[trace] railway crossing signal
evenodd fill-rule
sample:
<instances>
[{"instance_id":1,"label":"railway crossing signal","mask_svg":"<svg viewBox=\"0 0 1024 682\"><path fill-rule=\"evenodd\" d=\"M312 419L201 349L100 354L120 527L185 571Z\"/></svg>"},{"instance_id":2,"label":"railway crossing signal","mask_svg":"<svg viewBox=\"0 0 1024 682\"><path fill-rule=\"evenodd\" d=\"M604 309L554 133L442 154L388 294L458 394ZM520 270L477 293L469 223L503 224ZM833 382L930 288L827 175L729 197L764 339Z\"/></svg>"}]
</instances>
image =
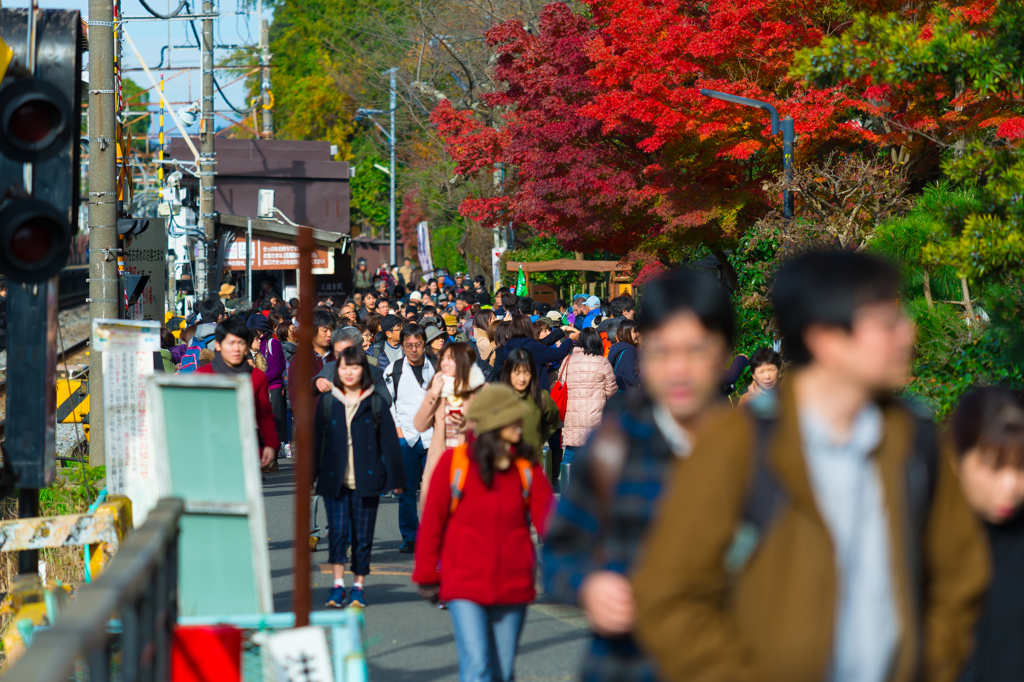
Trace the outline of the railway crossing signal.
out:
<instances>
[{"instance_id":1,"label":"railway crossing signal","mask_svg":"<svg viewBox=\"0 0 1024 682\"><path fill-rule=\"evenodd\" d=\"M0 197L0 272L14 282L39 283L51 278L66 264L78 220L81 104L81 29L79 11L61 10L0 9L0 38L10 49L11 60L0 84L0 184L5 190Z\"/></svg>"}]
</instances>

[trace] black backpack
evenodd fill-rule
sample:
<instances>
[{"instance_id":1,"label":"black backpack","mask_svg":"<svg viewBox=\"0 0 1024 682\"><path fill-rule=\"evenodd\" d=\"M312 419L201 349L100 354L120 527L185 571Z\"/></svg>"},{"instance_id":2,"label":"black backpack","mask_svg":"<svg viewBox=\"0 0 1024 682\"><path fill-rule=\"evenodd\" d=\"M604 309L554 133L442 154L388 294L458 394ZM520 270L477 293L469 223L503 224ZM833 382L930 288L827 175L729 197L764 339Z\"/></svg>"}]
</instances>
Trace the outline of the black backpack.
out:
<instances>
[{"instance_id":1,"label":"black backpack","mask_svg":"<svg viewBox=\"0 0 1024 682\"><path fill-rule=\"evenodd\" d=\"M739 574L753 555L770 524L787 502L787 493L778 482L768 463L768 451L777 421L776 406L773 400L755 401L745 408L754 425L754 441L752 482L744 508L743 518L726 556L726 567L731 574ZM909 404L909 410L913 416L915 429L912 454L907 463L907 499L912 525L911 538L922 538L936 484L940 457L935 427L930 418ZM917 575L920 568L920 551L912 544L910 554L912 575Z\"/></svg>"},{"instance_id":2,"label":"black backpack","mask_svg":"<svg viewBox=\"0 0 1024 682\"><path fill-rule=\"evenodd\" d=\"M403 371L405 358L403 357L397 360L392 371L392 384L394 392L393 399L396 403L398 399L398 388L400 379ZM429 362L434 371L437 372L437 360L429 354L425 356L426 361Z\"/></svg>"}]
</instances>

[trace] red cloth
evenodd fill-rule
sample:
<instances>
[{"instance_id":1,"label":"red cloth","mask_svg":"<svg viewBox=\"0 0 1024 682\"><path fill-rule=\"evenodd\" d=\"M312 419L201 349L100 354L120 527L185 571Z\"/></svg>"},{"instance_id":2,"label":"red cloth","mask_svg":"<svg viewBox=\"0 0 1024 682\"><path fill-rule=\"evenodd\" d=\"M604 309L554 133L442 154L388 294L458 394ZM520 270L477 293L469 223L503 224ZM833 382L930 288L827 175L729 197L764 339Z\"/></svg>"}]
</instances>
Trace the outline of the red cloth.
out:
<instances>
[{"instance_id":1,"label":"red cloth","mask_svg":"<svg viewBox=\"0 0 1024 682\"><path fill-rule=\"evenodd\" d=\"M441 457L432 475L416 542L413 582L422 585L440 584L441 601L464 599L485 606L529 603L535 599L535 550L532 542L520 475L514 466L505 471L495 473L492 487L488 488L481 479L478 466L472 454L466 483L455 514L449 514L451 500L450 477L452 452L450 448ZM546 534L548 516L553 504L552 490L540 464L534 467L529 512L540 535Z\"/></svg>"},{"instance_id":2,"label":"red cloth","mask_svg":"<svg viewBox=\"0 0 1024 682\"><path fill-rule=\"evenodd\" d=\"M172 644L171 679L177 682L242 682L242 631L236 628L224 625L180 626L174 628Z\"/></svg>"},{"instance_id":3,"label":"red cloth","mask_svg":"<svg viewBox=\"0 0 1024 682\"><path fill-rule=\"evenodd\" d=\"M256 420L257 429L264 447L270 447L277 451L281 445L277 433L276 424L269 398L269 385L265 374L257 368L252 368L250 375L255 400ZM202 373L215 374L212 363L198 368L194 373Z\"/></svg>"}]
</instances>

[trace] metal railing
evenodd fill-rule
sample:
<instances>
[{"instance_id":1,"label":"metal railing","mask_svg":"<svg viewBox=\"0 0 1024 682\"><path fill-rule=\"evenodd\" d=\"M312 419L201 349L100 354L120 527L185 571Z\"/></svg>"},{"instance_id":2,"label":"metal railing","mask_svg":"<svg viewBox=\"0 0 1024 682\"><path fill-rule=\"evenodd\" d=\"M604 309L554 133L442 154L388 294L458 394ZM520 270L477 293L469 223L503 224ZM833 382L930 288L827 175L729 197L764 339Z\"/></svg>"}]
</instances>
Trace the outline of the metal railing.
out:
<instances>
[{"instance_id":1,"label":"metal railing","mask_svg":"<svg viewBox=\"0 0 1024 682\"><path fill-rule=\"evenodd\" d=\"M120 650L118 678L127 682L140 680L162 682L170 678L171 638L177 615L177 584L179 520L184 508L180 499L162 499L148 515L144 524L130 534L104 573L92 583L79 589L76 596L62 612L53 626L39 632L23 656L4 677L4 682L61 682L77 676L87 666L89 682L108 682L111 677L112 651L117 638ZM120 634L111 625L116 619L121 622Z\"/></svg>"}]
</instances>

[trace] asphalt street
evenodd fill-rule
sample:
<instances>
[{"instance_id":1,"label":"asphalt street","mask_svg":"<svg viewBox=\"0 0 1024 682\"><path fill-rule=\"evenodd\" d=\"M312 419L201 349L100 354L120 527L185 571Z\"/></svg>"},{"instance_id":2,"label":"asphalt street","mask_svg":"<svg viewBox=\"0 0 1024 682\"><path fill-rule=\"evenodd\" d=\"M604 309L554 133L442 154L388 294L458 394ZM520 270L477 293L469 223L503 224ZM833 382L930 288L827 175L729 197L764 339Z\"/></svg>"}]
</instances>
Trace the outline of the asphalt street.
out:
<instances>
[{"instance_id":1,"label":"asphalt street","mask_svg":"<svg viewBox=\"0 0 1024 682\"><path fill-rule=\"evenodd\" d=\"M418 596L410 579L413 566L412 556L397 553L401 542L397 520L397 499L381 499L371 564L371 573L366 582L365 594L368 604L365 615L370 677L373 682L457 681L457 655L448 613L428 604ZM584 618L577 609L563 605L536 603L529 608L516 665L516 679L523 682L549 682L575 679L580 659L588 637ZM291 611L294 556L292 547L294 506L291 460L281 460L281 471L267 475L264 486L275 611ZM315 610L323 609L332 584L325 534L312 558L312 603ZM346 573L346 583L352 585L351 573ZM320 526L326 521L321 507Z\"/></svg>"}]
</instances>

